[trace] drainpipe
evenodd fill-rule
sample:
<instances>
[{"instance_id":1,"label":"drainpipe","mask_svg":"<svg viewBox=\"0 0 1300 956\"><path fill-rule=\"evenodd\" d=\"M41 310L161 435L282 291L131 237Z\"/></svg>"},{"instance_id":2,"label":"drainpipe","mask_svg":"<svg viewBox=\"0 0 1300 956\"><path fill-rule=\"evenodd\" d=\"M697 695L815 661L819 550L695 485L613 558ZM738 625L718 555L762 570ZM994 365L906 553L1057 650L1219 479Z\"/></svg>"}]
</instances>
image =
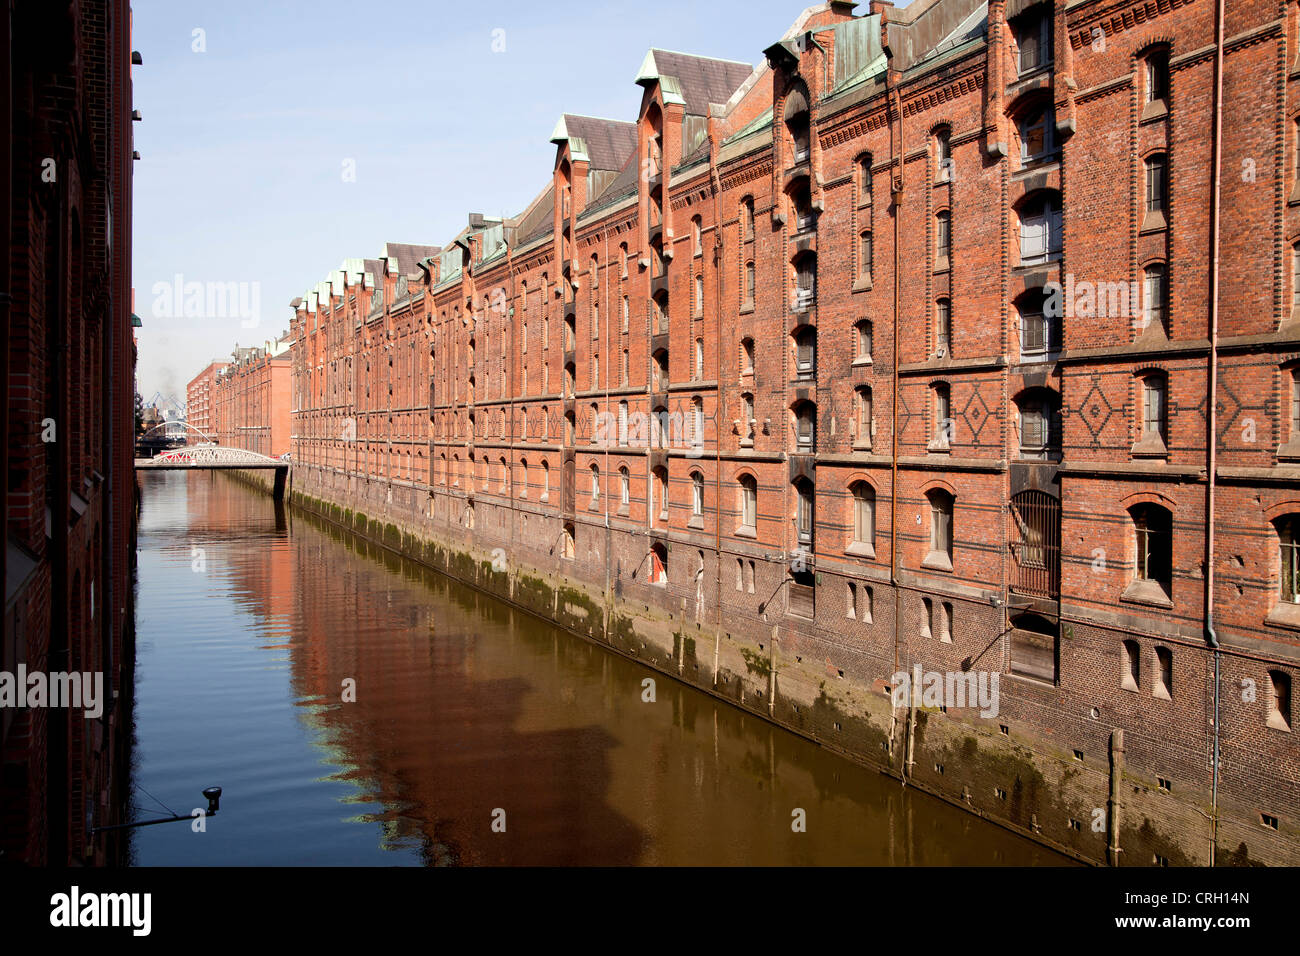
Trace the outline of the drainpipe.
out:
<instances>
[{"instance_id":1,"label":"drainpipe","mask_svg":"<svg viewBox=\"0 0 1300 956\"><path fill-rule=\"evenodd\" d=\"M715 508L714 512L716 581L715 610L717 625L715 629L715 653L713 683L716 688L722 626L721 520L721 452L723 412L725 395L722 382L722 344L721 321L715 323ZM714 210L715 235L714 242L715 300L716 316L720 318L723 314L722 275L722 221L720 205L721 184L717 166L717 150L718 140L711 122L708 131L710 145L709 158ZM741 258L743 262L743 240Z\"/></svg>"},{"instance_id":2,"label":"drainpipe","mask_svg":"<svg viewBox=\"0 0 1300 956\"><path fill-rule=\"evenodd\" d=\"M898 437L900 282L901 209L904 192L904 147L901 112L898 108L895 71L890 67L886 73L886 92L893 117L891 124L891 138L895 138L894 153L897 160L896 176L891 182L891 200L893 207L893 263L891 373L891 519L890 540L891 562L890 571L895 600L894 629L894 673L899 671L902 609L898 544L899 501L898 478L899 442ZM908 711L909 741L915 718L914 690L909 695ZM902 770L904 783L907 779L911 758L910 743ZM898 715L894 712L893 720L896 727ZM893 727L891 727L891 745L893 738Z\"/></svg>"},{"instance_id":3,"label":"drainpipe","mask_svg":"<svg viewBox=\"0 0 1300 956\"><path fill-rule=\"evenodd\" d=\"M1212 810L1209 843L1209 865L1214 867L1217 838L1217 815L1220 751L1220 681L1221 649L1214 622L1216 473L1217 467L1217 380L1220 249L1220 214L1221 194L1220 173L1222 148L1223 39L1224 0L1217 0L1215 10L1215 45L1213 105L1213 129L1211 167L1212 197L1210 211L1210 233L1211 255L1208 377L1207 430L1206 580L1204 625L1207 642L1214 655L1212 782Z\"/></svg>"}]
</instances>

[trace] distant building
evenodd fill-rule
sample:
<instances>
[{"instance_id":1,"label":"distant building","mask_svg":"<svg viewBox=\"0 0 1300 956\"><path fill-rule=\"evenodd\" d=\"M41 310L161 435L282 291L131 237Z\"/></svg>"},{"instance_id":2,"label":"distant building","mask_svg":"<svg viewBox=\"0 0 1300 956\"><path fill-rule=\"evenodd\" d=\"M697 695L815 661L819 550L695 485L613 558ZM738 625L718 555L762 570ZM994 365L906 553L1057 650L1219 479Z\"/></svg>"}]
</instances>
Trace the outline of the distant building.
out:
<instances>
[{"instance_id":1,"label":"distant building","mask_svg":"<svg viewBox=\"0 0 1300 956\"><path fill-rule=\"evenodd\" d=\"M216 374L209 413L213 436L219 444L250 450L272 457L278 457L290 451L292 369L289 336L287 332L279 338L265 342L262 348L236 348L232 353L232 361Z\"/></svg>"},{"instance_id":2,"label":"distant building","mask_svg":"<svg viewBox=\"0 0 1300 956\"><path fill-rule=\"evenodd\" d=\"M215 439L215 424L213 418L213 405L215 394L217 377L228 365L227 361L215 359L187 384L186 421L189 427L186 431L191 442Z\"/></svg>"}]
</instances>

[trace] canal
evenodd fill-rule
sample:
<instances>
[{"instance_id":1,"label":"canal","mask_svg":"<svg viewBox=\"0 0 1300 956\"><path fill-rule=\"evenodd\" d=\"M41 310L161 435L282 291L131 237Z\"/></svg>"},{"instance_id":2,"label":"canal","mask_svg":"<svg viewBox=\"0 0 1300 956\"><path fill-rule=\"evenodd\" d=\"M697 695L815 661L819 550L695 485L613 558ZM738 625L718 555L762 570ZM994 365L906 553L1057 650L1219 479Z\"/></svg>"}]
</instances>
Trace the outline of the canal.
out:
<instances>
[{"instance_id":1,"label":"canal","mask_svg":"<svg viewBox=\"0 0 1300 956\"><path fill-rule=\"evenodd\" d=\"M135 865L818 864L913 865L1062 865L1067 859L612 653L438 575L213 472L143 472L138 574L133 820L205 806L198 791L213 783L225 788L220 812L199 831L184 822L132 830L131 860ZM656 701L643 702L643 680L655 679ZM803 810L804 833L791 829L796 810Z\"/></svg>"}]
</instances>

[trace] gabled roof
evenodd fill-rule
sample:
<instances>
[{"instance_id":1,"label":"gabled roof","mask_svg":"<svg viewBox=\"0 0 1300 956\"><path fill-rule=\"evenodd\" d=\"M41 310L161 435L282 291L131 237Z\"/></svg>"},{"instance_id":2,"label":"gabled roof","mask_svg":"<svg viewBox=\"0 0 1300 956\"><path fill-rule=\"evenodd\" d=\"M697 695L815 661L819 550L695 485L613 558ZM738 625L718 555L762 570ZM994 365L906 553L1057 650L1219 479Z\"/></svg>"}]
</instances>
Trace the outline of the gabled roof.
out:
<instances>
[{"instance_id":1,"label":"gabled roof","mask_svg":"<svg viewBox=\"0 0 1300 956\"><path fill-rule=\"evenodd\" d=\"M396 271L400 274L413 275L417 270L417 262L430 256L436 255L441 251L440 247L433 245L394 243L389 242L384 244L384 248L381 256L387 258L396 265Z\"/></svg>"},{"instance_id":2,"label":"gabled roof","mask_svg":"<svg viewBox=\"0 0 1300 956\"><path fill-rule=\"evenodd\" d=\"M676 99L683 103L688 114L707 116L710 103L726 104L734 91L743 84L753 71L753 66L747 63L704 57L651 48L647 53L635 81L642 86L660 82L668 100Z\"/></svg>"},{"instance_id":3,"label":"gabled roof","mask_svg":"<svg viewBox=\"0 0 1300 956\"><path fill-rule=\"evenodd\" d=\"M559 144L568 142L573 159L586 158L593 169L620 170L630 155L635 151L637 134L635 123L565 113L561 115L551 136L551 142Z\"/></svg>"}]
</instances>

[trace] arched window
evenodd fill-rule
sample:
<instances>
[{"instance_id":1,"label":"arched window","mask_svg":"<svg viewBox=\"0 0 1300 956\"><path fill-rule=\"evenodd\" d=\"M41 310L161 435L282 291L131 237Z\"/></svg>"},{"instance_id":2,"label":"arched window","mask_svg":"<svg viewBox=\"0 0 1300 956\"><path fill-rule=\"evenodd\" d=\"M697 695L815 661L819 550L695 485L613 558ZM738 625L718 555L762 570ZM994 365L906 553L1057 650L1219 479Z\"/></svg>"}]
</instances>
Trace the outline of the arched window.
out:
<instances>
[{"instance_id":1,"label":"arched window","mask_svg":"<svg viewBox=\"0 0 1300 956\"><path fill-rule=\"evenodd\" d=\"M854 362L871 363L873 337L872 323L868 319L863 319L854 324Z\"/></svg>"},{"instance_id":2,"label":"arched window","mask_svg":"<svg viewBox=\"0 0 1300 956\"><path fill-rule=\"evenodd\" d=\"M797 496L795 522L796 536L800 548L811 551L814 545L815 515L815 493L813 483L805 478L799 477L794 483Z\"/></svg>"},{"instance_id":3,"label":"arched window","mask_svg":"<svg viewBox=\"0 0 1300 956\"><path fill-rule=\"evenodd\" d=\"M630 475L627 466L620 466L619 470L620 482L620 505L626 508L629 504L630 498Z\"/></svg>"},{"instance_id":4,"label":"arched window","mask_svg":"<svg viewBox=\"0 0 1300 956\"><path fill-rule=\"evenodd\" d=\"M549 494L549 466L547 460L542 460L541 464L542 476L542 484L541 499L544 500L548 498Z\"/></svg>"},{"instance_id":5,"label":"arched window","mask_svg":"<svg viewBox=\"0 0 1300 956\"><path fill-rule=\"evenodd\" d=\"M1163 153L1155 153L1147 158L1145 165L1145 200L1146 218L1143 224L1144 229L1163 227L1167 211L1168 193L1168 176L1167 155Z\"/></svg>"},{"instance_id":6,"label":"arched window","mask_svg":"<svg viewBox=\"0 0 1300 956\"><path fill-rule=\"evenodd\" d=\"M746 337L741 340L740 359L740 370L742 375L752 375L754 372L754 341L751 337Z\"/></svg>"},{"instance_id":7,"label":"arched window","mask_svg":"<svg viewBox=\"0 0 1300 956\"><path fill-rule=\"evenodd\" d=\"M701 217L697 215L692 218L691 222L692 228L693 254L696 256L702 256L702 224Z\"/></svg>"},{"instance_id":8,"label":"arched window","mask_svg":"<svg viewBox=\"0 0 1300 956\"><path fill-rule=\"evenodd\" d=\"M807 311L816 301L816 280L817 266L816 255L812 253L804 253L794 262L795 274L795 288L794 311L800 313Z\"/></svg>"},{"instance_id":9,"label":"arched window","mask_svg":"<svg viewBox=\"0 0 1300 956\"><path fill-rule=\"evenodd\" d=\"M935 303L935 355L940 358L952 358L952 320L951 303L948 298L938 298Z\"/></svg>"},{"instance_id":10,"label":"arched window","mask_svg":"<svg viewBox=\"0 0 1300 956\"><path fill-rule=\"evenodd\" d=\"M936 269L942 270L950 267L952 251L951 216L948 210L944 210L937 213L935 218L936 236Z\"/></svg>"},{"instance_id":11,"label":"arched window","mask_svg":"<svg viewBox=\"0 0 1300 956\"><path fill-rule=\"evenodd\" d=\"M874 489L865 481L854 482L851 488L853 507L853 534L852 543L874 548L876 495Z\"/></svg>"},{"instance_id":12,"label":"arched window","mask_svg":"<svg viewBox=\"0 0 1300 956\"><path fill-rule=\"evenodd\" d=\"M871 230L865 230L859 235L858 256L858 270L859 278L869 280L873 273L873 238Z\"/></svg>"},{"instance_id":13,"label":"arched window","mask_svg":"<svg viewBox=\"0 0 1300 956\"><path fill-rule=\"evenodd\" d=\"M872 158L869 153L857 159L857 176L860 205L869 205L872 201L872 191L873 187L872 176Z\"/></svg>"},{"instance_id":14,"label":"arched window","mask_svg":"<svg viewBox=\"0 0 1300 956\"><path fill-rule=\"evenodd\" d=\"M798 164L808 160L810 153L810 119L808 95L802 84L798 84L787 94L784 111L785 123L790 139L793 164Z\"/></svg>"},{"instance_id":15,"label":"arched window","mask_svg":"<svg viewBox=\"0 0 1300 956\"><path fill-rule=\"evenodd\" d=\"M1169 330L1167 322L1167 306L1168 296L1165 263L1156 262L1147 266L1144 271L1144 294L1143 329L1153 327L1168 334Z\"/></svg>"},{"instance_id":16,"label":"arched window","mask_svg":"<svg viewBox=\"0 0 1300 956\"><path fill-rule=\"evenodd\" d=\"M744 290L744 305L752 308L754 303L755 289L755 267L754 262L750 261L745 263Z\"/></svg>"},{"instance_id":17,"label":"arched window","mask_svg":"<svg viewBox=\"0 0 1300 956\"><path fill-rule=\"evenodd\" d=\"M697 317L703 315L704 297L704 291L703 278L702 274L697 274L694 278L692 299L693 315Z\"/></svg>"},{"instance_id":18,"label":"arched window","mask_svg":"<svg viewBox=\"0 0 1300 956\"><path fill-rule=\"evenodd\" d=\"M1140 690L1141 682L1141 655L1140 646L1135 640L1124 640L1123 645L1123 668L1121 672L1121 685L1125 690L1136 691Z\"/></svg>"},{"instance_id":19,"label":"arched window","mask_svg":"<svg viewBox=\"0 0 1300 956\"><path fill-rule=\"evenodd\" d=\"M1269 675L1269 688L1270 692L1268 726L1285 731L1291 731L1291 677L1286 673L1279 670L1270 670Z\"/></svg>"},{"instance_id":20,"label":"arched window","mask_svg":"<svg viewBox=\"0 0 1300 956\"><path fill-rule=\"evenodd\" d=\"M1280 600L1289 604L1300 604L1300 515L1289 514L1276 519L1274 523L1278 539L1280 566Z\"/></svg>"},{"instance_id":21,"label":"arched window","mask_svg":"<svg viewBox=\"0 0 1300 956\"><path fill-rule=\"evenodd\" d=\"M812 378L816 372L816 329L811 326L804 326L797 330L794 337L796 374L798 378L805 379Z\"/></svg>"},{"instance_id":22,"label":"arched window","mask_svg":"<svg viewBox=\"0 0 1300 956\"><path fill-rule=\"evenodd\" d=\"M867 384L855 387L854 396L853 441L856 447L867 448L871 447L873 436L873 397L871 388Z\"/></svg>"},{"instance_id":23,"label":"arched window","mask_svg":"<svg viewBox=\"0 0 1300 956\"><path fill-rule=\"evenodd\" d=\"M747 196L741 200L741 218L742 240L746 241L754 239L755 229L755 210L753 198Z\"/></svg>"},{"instance_id":24,"label":"arched window","mask_svg":"<svg viewBox=\"0 0 1300 956\"><path fill-rule=\"evenodd\" d=\"M1053 60L1053 44L1052 19L1048 14L1049 8L1043 5L1030 7L1025 13L1015 17L1011 20L1012 31L1016 44L1018 72L1021 76L1049 65Z\"/></svg>"},{"instance_id":25,"label":"arched window","mask_svg":"<svg viewBox=\"0 0 1300 956\"><path fill-rule=\"evenodd\" d=\"M648 559L650 563L650 583L655 585L666 586L668 578L668 553L665 545L657 542L653 545Z\"/></svg>"},{"instance_id":26,"label":"arched window","mask_svg":"<svg viewBox=\"0 0 1300 956\"><path fill-rule=\"evenodd\" d=\"M756 529L757 499L757 481L752 475L742 475L738 480L739 489L738 496L738 510L740 514L740 528L753 533Z\"/></svg>"},{"instance_id":27,"label":"arched window","mask_svg":"<svg viewBox=\"0 0 1300 956\"><path fill-rule=\"evenodd\" d=\"M752 393L746 392L741 394L741 420L739 426L739 431L742 446L752 446L754 441L754 431L756 423L754 415L754 397Z\"/></svg>"},{"instance_id":28,"label":"arched window","mask_svg":"<svg viewBox=\"0 0 1300 956\"><path fill-rule=\"evenodd\" d=\"M1135 583L1157 587L1169 598L1172 593L1172 513L1156 504L1144 503L1130 509L1135 545Z\"/></svg>"},{"instance_id":29,"label":"arched window","mask_svg":"<svg viewBox=\"0 0 1300 956\"><path fill-rule=\"evenodd\" d=\"M1019 210L1020 230L1020 258L1022 264L1033 264L1045 262L1060 255L1062 248L1062 222L1059 198L1053 192L1041 192L1025 202Z\"/></svg>"},{"instance_id":30,"label":"arched window","mask_svg":"<svg viewBox=\"0 0 1300 956\"><path fill-rule=\"evenodd\" d=\"M951 133L947 127L943 127L935 131L934 138L934 151L936 163L935 172L935 182L948 182L952 177L953 163L950 143Z\"/></svg>"},{"instance_id":31,"label":"arched window","mask_svg":"<svg viewBox=\"0 0 1300 956\"><path fill-rule=\"evenodd\" d=\"M1140 437L1133 450L1134 454L1147 454L1162 455L1167 453L1168 442L1167 391L1167 379L1163 372L1154 371L1146 374L1140 379L1140 395L1142 416Z\"/></svg>"},{"instance_id":32,"label":"arched window","mask_svg":"<svg viewBox=\"0 0 1300 956\"><path fill-rule=\"evenodd\" d=\"M1060 426L1059 403L1054 393L1046 389L1032 389L1016 401L1019 416L1020 458L1044 460L1059 456L1060 446Z\"/></svg>"},{"instance_id":33,"label":"arched window","mask_svg":"<svg viewBox=\"0 0 1300 956\"><path fill-rule=\"evenodd\" d=\"M796 451L803 453L812 453L815 449L816 411L816 405L808 400L798 404L794 409L796 438Z\"/></svg>"},{"instance_id":34,"label":"arched window","mask_svg":"<svg viewBox=\"0 0 1300 956\"><path fill-rule=\"evenodd\" d=\"M704 341L702 337L695 340L694 361L694 377L697 381L703 379L704 373Z\"/></svg>"},{"instance_id":35,"label":"arched window","mask_svg":"<svg viewBox=\"0 0 1300 956\"><path fill-rule=\"evenodd\" d=\"M1145 87L1144 91L1146 107L1143 112L1143 118L1154 116L1166 111L1169 92L1169 51L1165 48L1158 48L1147 54L1145 64Z\"/></svg>"},{"instance_id":36,"label":"arched window","mask_svg":"<svg viewBox=\"0 0 1300 956\"><path fill-rule=\"evenodd\" d=\"M702 398L697 396L691 399L691 409L690 440L696 446L702 446L704 439L704 415Z\"/></svg>"},{"instance_id":37,"label":"arched window","mask_svg":"<svg viewBox=\"0 0 1300 956\"><path fill-rule=\"evenodd\" d=\"M704 479L702 473L698 471L691 472L692 492L692 517L702 517L704 505Z\"/></svg>"},{"instance_id":38,"label":"arched window","mask_svg":"<svg viewBox=\"0 0 1300 956\"><path fill-rule=\"evenodd\" d=\"M933 489L926 494L929 504L930 520L929 553L925 560L927 566L945 567L950 570L953 564L954 542L953 520L954 514L954 500L951 494L942 489Z\"/></svg>"},{"instance_id":39,"label":"arched window","mask_svg":"<svg viewBox=\"0 0 1300 956\"><path fill-rule=\"evenodd\" d=\"M596 504L600 496L600 475L598 465L592 462L589 469L590 477L590 500L592 505Z\"/></svg>"},{"instance_id":40,"label":"arched window","mask_svg":"<svg viewBox=\"0 0 1300 956\"><path fill-rule=\"evenodd\" d=\"M1016 307L1019 319L1020 345L1021 359L1028 361L1040 360L1058 352L1060 347L1060 323L1057 309L1050 307L1050 301L1042 288L1028 290L1017 300Z\"/></svg>"},{"instance_id":41,"label":"arched window","mask_svg":"<svg viewBox=\"0 0 1300 956\"><path fill-rule=\"evenodd\" d=\"M668 474L666 468L661 466L653 469L652 474L650 509L653 524L656 512L654 496L658 496L658 506L657 513L659 521L667 521L669 514L669 497Z\"/></svg>"},{"instance_id":42,"label":"arched window","mask_svg":"<svg viewBox=\"0 0 1300 956\"><path fill-rule=\"evenodd\" d=\"M951 447L955 434L955 425L952 419L950 389L947 383L940 382L932 385L933 438L929 446L931 450L946 450Z\"/></svg>"},{"instance_id":43,"label":"arched window","mask_svg":"<svg viewBox=\"0 0 1300 956\"><path fill-rule=\"evenodd\" d=\"M519 498L528 498L528 493L529 476L528 473L528 461L521 457L519 466L520 470L519 493Z\"/></svg>"},{"instance_id":44,"label":"arched window","mask_svg":"<svg viewBox=\"0 0 1300 956\"><path fill-rule=\"evenodd\" d=\"M1020 142L1020 154L1022 166L1045 161L1053 157L1056 151L1054 107L1049 101L1029 106L1016 121L1018 135Z\"/></svg>"}]
</instances>

